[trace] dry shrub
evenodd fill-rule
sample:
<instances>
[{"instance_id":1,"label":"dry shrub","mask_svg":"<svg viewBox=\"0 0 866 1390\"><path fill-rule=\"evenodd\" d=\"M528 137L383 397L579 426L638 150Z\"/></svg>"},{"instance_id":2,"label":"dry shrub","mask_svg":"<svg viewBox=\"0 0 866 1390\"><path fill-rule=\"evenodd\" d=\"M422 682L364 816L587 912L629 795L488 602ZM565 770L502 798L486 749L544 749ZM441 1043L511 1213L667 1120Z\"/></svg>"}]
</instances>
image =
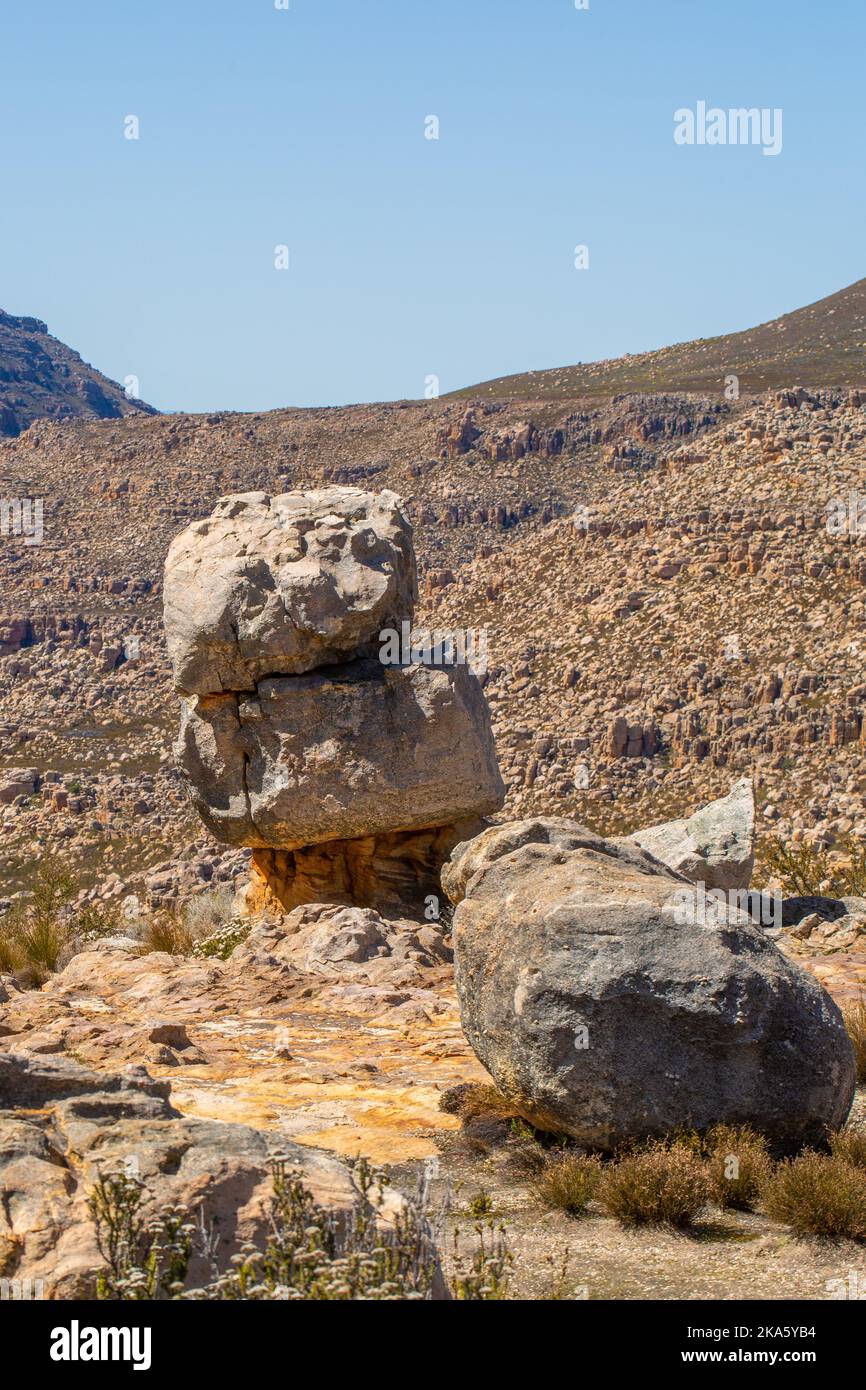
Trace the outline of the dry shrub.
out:
<instances>
[{"instance_id":1,"label":"dry shrub","mask_svg":"<svg viewBox=\"0 0 866 1390\"><path fill-rule=\"evenodd\" d=\"M519 1116L514 1105L505 1098L494 1085L479 1083L466 1083L451 1088L444 1093L440 1101L440 1108L449 1113L456 1114L464 1121L480 1118L494 1118L508 1121Z\"/></svg>"},{"instance_id":2,"label":"dry shrub","mask_svg":"<svg viewBox=\"0 0 866 1390\"><path fill-rule=\"evenodd\" d=\"M185 904L182 913L183 922L194 941L208 936L227 925L232 919L235 895L234 890L228 886L219 886L199 893Z\"/></svg>"},{"instance_id":3,"label":"dry shrub","mask_svg":"<svg viewBox=\"0 0 866 1390\"><path fill-rule=\"evenodd\" d=\"M599 1200L607 1211L624 1225L669 1225L679 1228L688 1227L710 1198L709 1184L703 1163L690 1146L674 1141L659 1141L626 1155L605 1168L598 1191Z\"/></svg>"},{"instance_id":4,"label":"dry shrub","mask_svg":"<svg viewBox=\"0 0 866 1390\"><path fill-rule=\"evenodd\" d=\"M857 1002L843 1011L843 1019L854 1050L857 1080L860 1085L866 1083L866 999L862 995Z\"/></svg>"},{"instance_id":5,"label":"dry shrub","mask_svg":"<svg viewBox=\"0 0 866 1390\"><path fill-rule=\"evenodd\" d=\"M749 1126L716 1125L705 1135L704 1143L712 1199L719 1207L746 1210L753 1210L773 1170L773 1164L768 1152L766 1140Z\"/></svg>"},{"instance_id":6,"label":"dry shrub","mask_svg":"<svg viewBox=\"0 0 866 1390\"><path fill-rule=\"evenodd\" d=\"M192 935L185 923L172 912L166 909L162 909L155 912L152 917L148 920L143 939L143 952L165 952L171 955L190 955L194 944Z\"/></svg>"},{"instance_id":7,"label":"dry shrub","mask_svg":"<svg viewBox=\"0 0 866 1390\"><path fill-rule=\"evenodd\" d=\"M852 1127L831 1135L830 1142L833 1156L855 1168L866 1170L866 1129L862 1128Z\"/></svg>"},{"instance_id":8,"label":"dry shrub","mask_svg":"<svg viewBox=\"0 0 866 1390\"><path fill-rule=\"evenodd\" d=\"M546 1206L562 1210L571 1215L582 1214L597 1190L602 1176L602 1166L599 1157L570 1153L559 1153L550 1156L536 1179L536 1188L539 1198Z\"/></svg>"},{"instance_id":9,"label":"dry shrub","mask_svg":"<svg viewBox=\"0 0 866 1390\"><path fill-rule=\"evenodd\" d=\"M763 1194L764 1208L772 1218L792 1228L796 1235L866 1240L866 1173L840 1157L808 1152L799 1157L780 1164L767 1184Z\"/></svg>"}]
</instances>

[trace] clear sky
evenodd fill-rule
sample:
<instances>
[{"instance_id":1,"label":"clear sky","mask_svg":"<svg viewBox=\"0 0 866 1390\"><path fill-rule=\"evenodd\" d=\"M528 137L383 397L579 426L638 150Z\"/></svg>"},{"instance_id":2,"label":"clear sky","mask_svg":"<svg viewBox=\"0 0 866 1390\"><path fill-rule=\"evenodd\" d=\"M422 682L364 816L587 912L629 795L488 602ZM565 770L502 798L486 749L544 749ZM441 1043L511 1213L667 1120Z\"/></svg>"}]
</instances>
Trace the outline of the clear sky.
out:
<instances>
[{"instance_id":1,"label":"clear sky","mask_svg":"<svg viewBox=\"0 0 866 1390\"><path fill-rule=\"evenodd\" d=\"M592 360L743 328L808 303L866 275L864 148L866 4L857 0L594 0L586 11L565 0L292 0L287 11L260 0L0 0L0 180L0 306L37 317L110 377L138 376L142 397L165 410L251 409L417 397L435 375L443 392L505 373ZM673 139L675 110L707 105L783 109L783 149L775 158L752 146L678 146ZM589 270L573 267L577 244L589 247ZM275 246L289 247L289 270L275 269ZM438 117L439 140L425 139L425 118ZM139 120L139 140L124 138L128 115Z\"/></svg>"}]
</instances>

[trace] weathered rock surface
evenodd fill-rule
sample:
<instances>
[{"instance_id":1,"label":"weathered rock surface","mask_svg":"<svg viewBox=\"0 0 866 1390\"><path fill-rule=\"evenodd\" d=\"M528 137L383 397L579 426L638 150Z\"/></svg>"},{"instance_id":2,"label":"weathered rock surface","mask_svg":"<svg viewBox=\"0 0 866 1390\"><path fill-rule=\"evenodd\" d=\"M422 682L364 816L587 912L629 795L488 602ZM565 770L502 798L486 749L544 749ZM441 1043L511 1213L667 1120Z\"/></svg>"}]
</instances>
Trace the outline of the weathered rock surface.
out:
<instances>
[{"instance_id":1,"label":"weathered rock surface","mask_svg":"<svg viewBox=\"0 0 866 1390\"><path fill-rule=\"evenodd\" d=\"M632 845L604 841L572 822L534 820L490 829L455 852L443 880L459 904L454 920L457 981L463 1027L477 1055L502 1089L538 1127L567 1133L583 1143L609 1150L622 1140L722 1122L753 1124L782 1149L816 1141L845 1120L854 1092L854 1057L838 1008L814 980L792 964L745 914L714 902L704 918L683 913L684 879Z\"/></svg>"},{"instance_id":2,"label":"weathered rock surface","mask_svg":"<svg viewBox=\"0 0 866 1390\"><path fill-rule=\"evenodd\" d=\"M379 630L411 615L417 588L410 526L394 492L371 494L352 487L330 487L307 493L294 492L272 497L261 491L221 498L209 518L194 523L173 540L165 563L164 614L167 646L178 690L206 695L224 691L252 691L264 676L295 674L348 659L376 638Z\"/></svg>"},{"instance_id":3,"label":"weathered rock surface","mask_svg":"<svg viewBox=\"0 0 866 1390\"><path fill-rule=\"evenodd\" d=\"M749 888L754 862L755 813L752 780L747 778L737 783L728 795L710 803L689 817L671 821L636 832L626 838L692 882L703 882L707 887L732 890Z\"/></svg>"},{"instance_id":4,"label":"weathered rock surface","mask_svg":"<svg viewBox=\"0 0 866 1390\"><path fill-rule=\"evenodd\" d=\"M189 783L194 804L209 830L229 844L289 850L318 843L443 825L497 810L504 796L483 690L468 666L385 666L373 658L299 676L261 680L256 694L244 698L233 694L201 696L185 701L176 755Z\"/></svg>"},{"instance_id":5,"label":"weathered rock surface","mask_svg":"<svg viewBox=\"0 0 866 1390\"><path fill-rule=\"evenodd\" d=\"M217 1259L223 1269L246 1241L263 1246L269 1233L268 1202L272 1192L270 1161L277 1152L286 1155L321 1204L337 1209L350 1207L356 1195L348 1169L333 1157L245 1125L183 1116L169 1102L169 1082L152 1079L143 1066L129 1066L121 1073L97 1073L69 1059L0 1052L0 1276L41 1282L41 1297L92 1297L95 1273L103 1267L86 1201L101 1172L132 1171L153 1195L151 1209L176 1204L201 1214L218 1238ZM211 1273L199 1255L190 1264L191 1285L205 1282ZM389 1197L388 1212L395 1212L400 1198Z\"/></svg>"},{"instance_id":6,"label":"weathered rock surface","mask_svg":"<svg viewBox=\"0 0 866 1390\"><path fill-rule=\"evenodd\" d=\"M361 980L378 985L406 985L419 980L419 970L441 967L451 962L453 953L439 922L420 923L407 920L384 920L374 909L318 903L298 907L279 923L261 925L232 955L231 973L241 975L246 971L278 970L288 965L298 972L345 981Z\"/></svg>"},{"instance_id":7,"label":"weathered rock surface","mask_svg":"<svg viewBox=\"0 0 866 1390\"><path fill-rule=\"evenodd\" d=\"M377 909L387 914L402 913L410 904L416 913L431 907L431 894L437 904L441 897L440 868L456 844L485 827L482 820L468 820L452 825L326 842L295 850L254 849L249 883L244 894L244 908L251 916L261 911L283 912L307 903L339 902Z\"/></svg>"},{"instance_id":8,"label":"weathered rock surface","mask_svg":"<svg viewBox=\"0 0 866 1390\"><path fill-rule=\"evenodd\" d=\"M125 1063L145 1064L153 1076L171 1082L171 1103L183 1114L270 1130L351 1158L362 1152L375 1162L395 1163L435 1155L437 1136L460 1123L439 1108L440 1092L458 1082L485 1078L461 1031L453 983L450 936L443 922L382 917L365 909L321 903L305 905L274 921L257 923L229 958L182 958L107 941L77 955L41 989L19 990L13 977L0 976L0 1050L42 1057L70 1057L101 1072L114 1073Z\"/></svg>"}]
</instances>

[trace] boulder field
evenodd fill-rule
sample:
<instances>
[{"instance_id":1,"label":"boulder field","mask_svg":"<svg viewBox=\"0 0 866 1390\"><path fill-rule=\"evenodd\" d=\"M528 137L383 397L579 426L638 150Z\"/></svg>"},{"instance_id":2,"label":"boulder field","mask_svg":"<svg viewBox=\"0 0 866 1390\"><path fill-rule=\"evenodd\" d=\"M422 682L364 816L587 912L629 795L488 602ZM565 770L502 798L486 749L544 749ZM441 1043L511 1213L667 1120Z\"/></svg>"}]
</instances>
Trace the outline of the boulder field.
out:
<instances>
[{"instance_id":1,"label":"boulder field","mask_svg":"<svg viewBox=\"0 0 866 1390\"><path fill-rule=\"evenodd\" d=\"M60 1295L84 1287L96 1262L84 1199L100 1163L133 1157L162 1185L165 1200L199 1201L228 1226L234 1196L242 1197L227 1257L240 1239L260 1240L269 1155L291 1140L293 1159L328 1205L345 1205L353 1191L343 1168L318 1148L390 1162L433 1156L438 1135L458 1122L438 1107L443 1090L488 1075L530 1122L599 1150L681 1129L748 1122L782 1152L817 1143L847 1117L854 1090L854 1058L838 1007L793 953L811 966L810 943L859 934L865 903L804 898L782 908L768 931L735 898L749 887L754 857L754 803L750 780L689 816L618 839L604 839L566 816L493 823L504 799L485 691L457 641L428 659L393 662L381 652L382 633L412 621L416 590L412 532L397 496L341 486L300 493L229 496L173 541L166 564L164 626L182 711L176 754L191 799L209 832L228 847L253 850L250 879L235 903L239 942L227 959L181 959L121 937L91 944L36 992L0 976L0 1272L47 1279Z\"/></svg>"}]
</instances>

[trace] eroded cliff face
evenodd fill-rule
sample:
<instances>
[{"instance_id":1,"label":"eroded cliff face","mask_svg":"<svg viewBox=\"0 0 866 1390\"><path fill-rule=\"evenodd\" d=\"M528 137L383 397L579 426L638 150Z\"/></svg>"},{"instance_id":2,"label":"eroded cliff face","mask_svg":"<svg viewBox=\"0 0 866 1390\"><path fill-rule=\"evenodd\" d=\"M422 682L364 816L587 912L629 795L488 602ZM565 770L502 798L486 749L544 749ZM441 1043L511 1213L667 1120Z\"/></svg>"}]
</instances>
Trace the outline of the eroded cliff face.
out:
<instances>
[{"instance_id":1,"label":"eroded cliff face","mask_svg":"<svg viewBox=\"0 0 866 1390\"><path fill-rule=\"evenodd\" d=\"M257 492L220 500L212 516L187 528L170 546L165 574L165 627L176 687L184 697L176 754L197 810L208 829L227 844L255 849L247 907L287 910L311 900L417 911L438 887L438 869L475 820L499 809L504 798L486 702L476 674L454 654L429 661L388 664L380 658L381 634L412 620L417 588L411 529L396 495L337 487L273 497Z\"/></svg>"}]
</instances>

